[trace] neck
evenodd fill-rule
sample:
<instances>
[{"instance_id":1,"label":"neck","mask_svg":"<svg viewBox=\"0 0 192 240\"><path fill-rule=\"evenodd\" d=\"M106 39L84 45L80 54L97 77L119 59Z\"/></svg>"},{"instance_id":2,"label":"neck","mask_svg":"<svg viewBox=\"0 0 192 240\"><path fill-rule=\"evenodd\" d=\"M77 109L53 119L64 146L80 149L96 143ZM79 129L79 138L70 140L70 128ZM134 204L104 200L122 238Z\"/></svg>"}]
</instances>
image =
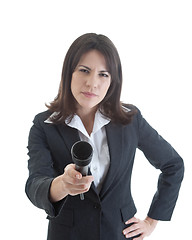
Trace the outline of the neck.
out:
<instances>
[{"instance_id":1,"label":"neck","mask_svg":"<svg viewBox=\"0 0 192 240\"><path fill-rule=\"evenodd\" d=\"M95 112L96 114L97 109L92 110L94 109L88 111L84 110L81 110L77 111L77 115L80 117L82 122L83 122L83 124L89 135L92 133L94 122L95 116Z\"/></svg>"}]
</instances>

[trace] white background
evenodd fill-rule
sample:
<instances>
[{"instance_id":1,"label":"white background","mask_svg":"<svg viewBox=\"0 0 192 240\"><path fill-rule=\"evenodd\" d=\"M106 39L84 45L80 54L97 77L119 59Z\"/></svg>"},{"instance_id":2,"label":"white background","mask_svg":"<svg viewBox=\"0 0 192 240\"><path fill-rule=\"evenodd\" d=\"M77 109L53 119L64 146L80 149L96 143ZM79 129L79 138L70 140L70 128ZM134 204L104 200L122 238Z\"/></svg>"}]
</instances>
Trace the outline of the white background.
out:
<instances>
[{"instance_id":1,"label":"white background","mask_svg":"<svg viewBox=\"0 0 192 240\"><path fill-rule=\"evenodd\" d=\"M27 164L28 157L26 148L28 135L34 117L38 112L46 110L44 103L52 101L57 93L64 56L71 43L80 35L89 32L101 33L108 36L114 43L119 51L122 62L124 79L122 97L123 102L132 103L139 107L147 120L164 138L170 142L183 158L185 162L186 171L178 202L171 222L160 222L154 233L148 239L170 239L179 240L184 238L191 239L192 194L191 187L192 179L191 175L192 165L191 153L192 145L191 139L192 131L191 97L192 63L192 6L191 1L182 0L140 1L118 0L77 1L23 0L5 0L0 2L0 92L1 122L0 126L1 154L0 182L1 200L1 239L16 239L41 240L46 239L47 229L46 213L32 205L25 195L24 190L25 183L28 175ZM132 182L132 191L138 210L137 217L144 218L149 208L156 186L159 172L149 165L142 153L138 152L136 156Z\"/></svg>"}]
</instances>

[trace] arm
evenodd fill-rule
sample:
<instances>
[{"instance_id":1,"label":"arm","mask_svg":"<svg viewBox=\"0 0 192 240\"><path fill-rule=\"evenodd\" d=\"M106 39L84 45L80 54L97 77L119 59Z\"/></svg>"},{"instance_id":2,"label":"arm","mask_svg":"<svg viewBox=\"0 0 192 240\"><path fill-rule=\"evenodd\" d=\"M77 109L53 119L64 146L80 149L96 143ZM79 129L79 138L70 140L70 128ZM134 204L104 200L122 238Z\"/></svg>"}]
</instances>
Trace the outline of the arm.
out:
<instances>
[{"instance_id":1,"label":"arm","mask_svg":"<svg viewBox=\"0 0 192 240\"><path fill-rule=\"evenodd\" d=\"M25 190L28 197L33 204L39 208L44 209L48 215L53 216L55 215L55 210L52 204L49 199L49 192L51 184L54 178L54 172L52 159L51 154L49 150L49 147L46 141L46 137L43 129L39 121L38 114L34 120L33 125L31 129L29 134L28 145L28 152L29 158L28 162L29 176L26 183Z\"/></svg>"},{"instance_id":2,"label":"arm","mask_svg":"<svg viewBox=\"0 0 192 240\"><path fill-rule=\"evenodd\" d=\"M125 224L131 224L123 230L123 234L124 234L126 238L137 236L136 239L141 240L145 237L150 235L154 230L159 220L163 220L165 221L170 220L178 197L179 191L183 177L184 173L184 166L183 161L178 154L169 143L164 140L146 121L142 116L139 110L137 116L138 142L138 148L141 150L152 165L161 171L159 178L157 191L154 196L148 215L143 221L134 217L128 220Z\"/></svg>"},{"instance_id":3,"label":"arm","mask_svg":"<svg viewBox=\"0 0 192 240\"><path fill-rule=\"evenodd\" d=\"M30 130L28 147L29 151L28 155L30 156L28 163L29 173L29 177L26 184L26 193L29 198L34 205L46 211L48 215L53 217L57 215L64 201L68 194L75 195L86 192L89 190L93 177L91 176L82 177L80 173L75 170L74 164L70 164L66 166L64 173L58 176L55 172L52 158L51 154L50 149L47 142L47 138L38 116L34 120L34 124Z\"/></svg>"},{"instance_id":4,"label":"arm","mask_svg":"<svg viewBox=\"0 0 192 240\"><path fill-rule=\"evenodd\" d=\"M160 220L166 221L170 220L177 200L180 188L184 173L184 166L182 158L179 155L168 142L165 141L147 122L142 116L139 111L137 116L138 126L138 132L139 134L138 147L144 154L151 164L156 168L161 170L158 182L158 187L157 191L154 196L148 215L150 218Z\"/></svg>"}]
</instances>

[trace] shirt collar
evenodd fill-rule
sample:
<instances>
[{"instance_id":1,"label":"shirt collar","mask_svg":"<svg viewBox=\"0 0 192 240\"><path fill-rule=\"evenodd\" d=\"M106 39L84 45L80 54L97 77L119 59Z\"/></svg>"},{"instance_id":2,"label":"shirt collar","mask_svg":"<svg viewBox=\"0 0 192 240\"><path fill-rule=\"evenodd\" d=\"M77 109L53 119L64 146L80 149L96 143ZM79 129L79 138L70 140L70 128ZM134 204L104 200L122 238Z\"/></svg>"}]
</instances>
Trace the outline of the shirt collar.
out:
<instances>
[{"instance_id":1,"label":"shirt collar","mask_svg":"<svg viewBox=\"0 0 192 240\"><path fill-rule=\"evenodd\" d=\"M95 115L95 119L94 122L93 131L91 132L95 133L104 126L108 124L111 120L105 116L98 110L97 111Z\"/></svg>"},{"instance_id":2,"label":"shirt collar","mask_svg":"<svg viewBox=\"0 0 192 240\"><path fill-rule=\"evenodd\" d=\"M50 124L54 123L51 121L51 118L59 114L57 113L59 112L54 112L43 122Z\"/></svg>"},{"instance_id":3,"label":"shirt collar","mask_svg":"<svg viewBox=\"0 0 192 240\"><path fill-rule=\"evenodd\" d=\"M108 124L111 120L105 116L98 110L97 111L95 115L94 124L92 134L96 133L99 130L104 126ZM78 115L74 115L70 122L68 121L69 119L68 117L65 121L65 124L80 131L86 136L88 135L88 134L79 116ZM57 115L59 113L55 112L48 118L43 122L50 124L52 123L51 118Z\"/></svg>"}]
</instances>

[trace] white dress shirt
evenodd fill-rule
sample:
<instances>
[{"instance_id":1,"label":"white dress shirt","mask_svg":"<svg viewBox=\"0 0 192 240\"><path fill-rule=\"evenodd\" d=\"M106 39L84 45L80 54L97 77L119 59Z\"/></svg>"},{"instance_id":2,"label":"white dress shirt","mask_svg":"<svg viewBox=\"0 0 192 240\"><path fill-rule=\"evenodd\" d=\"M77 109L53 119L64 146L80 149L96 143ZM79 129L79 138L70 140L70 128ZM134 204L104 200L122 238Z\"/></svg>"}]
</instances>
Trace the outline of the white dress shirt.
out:
<instances>
[{"instance_id":1,"label":"white dress shirt","mask_svg":"<svg viewBox=\"0 0 192 240\"><path fill-rule=\"evenodd\" d=\"M107 118L98 111L97 111L95 115L94 123L92 133L89 135L84 126L79 116L78 115L74 115L74 116L69 124L67 120L64 122L70 127L74 128L78 130L80 139L89 143L90 143L93 149L93 155L92 160L90 164L90 170L94 178L94 183L98 191L99 192L100 192L104 180L107 174L109 168L110 162L110 158L105 127L110 121L111 120ZM52 123L49 118L44 122L48 123ZM52 113L55 114L57 113Z\"/></svg>"}]
</instances>

